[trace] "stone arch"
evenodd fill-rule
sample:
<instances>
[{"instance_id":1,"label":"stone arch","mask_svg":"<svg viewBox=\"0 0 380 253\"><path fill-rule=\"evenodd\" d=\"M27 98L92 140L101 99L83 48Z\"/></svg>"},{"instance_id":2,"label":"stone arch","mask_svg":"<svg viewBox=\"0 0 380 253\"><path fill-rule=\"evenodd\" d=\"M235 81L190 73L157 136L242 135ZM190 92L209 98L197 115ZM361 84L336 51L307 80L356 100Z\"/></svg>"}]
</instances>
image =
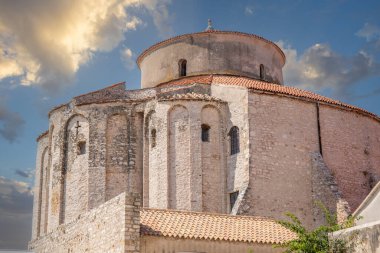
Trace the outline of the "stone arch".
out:
<instances>
[{"instance_id":1,"label":"stone arch","mask_svg":"<svg viewBox=\"0 0 380 253\"><path fill-rule=\"evenodd\" d=\"M89 129L89 124L87 119L83 115L75 114L68 119L65 125L64 132L63 165L62 168L61 193L60 210L60 224L73 220L80 214L86 211L88 206L88 173ZM78 152L79 148L79 143L83 144L84 141L86 148L86 154L81 154Z\"/></svg>"},{"instance_id":2,"label":"stone arch","mask_svg":"<svg viewBox=\"0 0 380 253\"><path fill-rule=\"evenodd\" d=\"M224 200L223 202L224 195L223 164L223 151L221 115L219 109L212 105L205 105L201 111L201 125L206 125L210 127L209 134L209 142L201 142L202 179L202 211L209 212L216 212L221 213L224 209Z\"/></svg>"},{"instance_id":3,"label":"stone arch","mask_svg":"<svg viewBox=\"0 0 380 253\"><path fill-rule=\"evenodd\" d=\"M128 126L129 121L126 113L118 113L111 115L107 118L106 137L106 174L105 178L106 184L106 201L125 191L130 191L130 172L128 168L130 164L130 159L128 151L130 147L130 132Z\"/></svg>"},{"instance_id":4,"label":"stone arch","mask_svg":"<svg viewBox=\"0 0 380 253\"><path fill-rule=\"evenodd\" d=\"M149 170L153 167L151 163L150 162L151 156L150 152L151 152L150 134L152 129L152 121L155 116L155 111L151 109L146 115L144 119L144 134L143 132L144 140L144 151L143 178L143 206L145 207L149 207L149 179L150 175Z\"/></svg>"},{"instance_id":5,"label":"stone arch","mask_svg":"<svg viewBox=\"0 0 380 253\"><path fill-rule=\"evenodd\" d=\"M169 124L168 133L169 138L168 145L168 190L169 208L177 209L190 210L191 208L191 183L190 181L191 177L190 142L190 134L189 113L187 108L182 105L175 105L168 111L168 126Z\"/></svg>"},{"instance_id":6,"label":"stone arch","mask_svg":"<svg viewBox=\"0 0 380 253\"><path fill-rule=\"evenodd\" d=\"M37 237L45 233L44 229L45 225L45 213L46 203L47 201L45 193L46 189L45 186L46 178L47 178L46 174L48 162L48 147L44 147L41 157L40 172L39 182L38 211L37 233Z\"/></svg>"}]
</instances>

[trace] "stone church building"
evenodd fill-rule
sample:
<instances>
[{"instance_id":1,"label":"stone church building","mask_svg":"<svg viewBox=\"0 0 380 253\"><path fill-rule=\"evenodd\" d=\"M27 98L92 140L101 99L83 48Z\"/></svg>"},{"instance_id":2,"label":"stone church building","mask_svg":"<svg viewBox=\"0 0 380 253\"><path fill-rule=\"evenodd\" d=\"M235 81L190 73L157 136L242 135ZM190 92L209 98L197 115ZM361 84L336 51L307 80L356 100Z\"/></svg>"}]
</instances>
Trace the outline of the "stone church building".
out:
<instances>
[{"instance_id":1,"label":"stone church building","mask_svg":"<svg viewBox=\"0 0 380 253\"><path fill-rule=\"evenodd\" d=\"M36 177L32 239L28 247L36 253L107 252L134 252L155 253L199 252L210 253L233 252L282 252L273 246L294 238L294 234L274 221L283 218L285 212L293 212L310 228L320 225L324 220L320 211L313 203L321 201L342 220L359 206L380 178L380 117L362 109L313 93L284 85L282 70L286 60L283 52L276 44L260 36L238 32L218 31L209 27L206 31L174 37L151 46L138 57L137 63L141 71L141 90L126 90L124 82L96 91L75 97L69 102L50 110L48 130L37 138Z\"/></svg>"}]
</instances>

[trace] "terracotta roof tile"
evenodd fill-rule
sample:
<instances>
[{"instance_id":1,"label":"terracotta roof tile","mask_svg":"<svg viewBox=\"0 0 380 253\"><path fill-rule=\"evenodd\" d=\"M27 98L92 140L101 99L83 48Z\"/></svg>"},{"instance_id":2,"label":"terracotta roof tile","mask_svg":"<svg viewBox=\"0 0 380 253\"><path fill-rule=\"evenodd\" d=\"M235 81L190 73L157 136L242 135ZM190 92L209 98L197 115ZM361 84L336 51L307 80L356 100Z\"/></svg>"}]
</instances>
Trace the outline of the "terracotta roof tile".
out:
<instances>
[{"instance_id":1,"label":"terracotta roof tile","mask_svg":"<svg viewBox=\"0 0 380 253\"><path fill-rule=\"evenodd\" d=\"M192 212L184 211L161 209L142 209L140 213L141 231L141 235L196 239L235 241L253 243L281 244L296 237L296 235L292 232L271 219L262 217L246 216L237 216L220 214Z\"/></svg>"},{"instance_id":2,"label":"terracotta roof tile","mask_svg":"<svg viewBox=\"0 0 380 253\"><path fill-rule=\"evenodd\" d=\"M272 92L288 95L305 98L313 100L327 103L345 107L351 109L358 110L364 112L373 116L377 116L363 109L344 103L340 101L336 100L311 92L292 87L270 83L254 79L244 77L226 76L213 76L213 84L219 83L220 84L228 84L246 87L250 89L257 90Z\"/></svg>"},{"instance_id":3,"label":"terracotta roof tile","mask_svg":"<svg viewBox=\"0 0 380 253\"><path fill-rule=\"evenodd\" d=\"M177 85L184 85L197 83L202 84L211 84L212 82L213 75L199 75L195 76L183 77L182 78L171 81L158 85L158 87L164 87L169 86L174 84Z\"/></svg>"},{"instance_id":4,"label":"terracotta roof tile","mask_svg":"<svg viewBox=\"0 0 380 253\"><path fill-rule=\"evenodd\" d=\"M166 86L175 85L183 85L199 83L212 84L218 84L233 85L238 86L245 87L253 91L259 91L285 95L306 99L338 106L361 113L376 119L380 121L380 118L376 115L361 108L344 103L340 101L336 100L308 91L303 90L293 87L288 86L280 85L246 77L237 76L221 75L206 75L204 76L193 76L185 78L178 79L167 83L161 84ZM202 80L212 80L208 82L202 82Z\"/></svg>"},{"instance_id":5,"label":"terracotta roof tile","mask_svg":"<svg viewBox=\"0 0 380 253\"><path fill-rule=\"evenodd\" d=\"M193 93L192 91L192 93L174 94L175 95L164 96L158 99L161 101L181 100L202 100L211 101L224 102L220 99L206 94Z\"/></svg>"}]
</instances>

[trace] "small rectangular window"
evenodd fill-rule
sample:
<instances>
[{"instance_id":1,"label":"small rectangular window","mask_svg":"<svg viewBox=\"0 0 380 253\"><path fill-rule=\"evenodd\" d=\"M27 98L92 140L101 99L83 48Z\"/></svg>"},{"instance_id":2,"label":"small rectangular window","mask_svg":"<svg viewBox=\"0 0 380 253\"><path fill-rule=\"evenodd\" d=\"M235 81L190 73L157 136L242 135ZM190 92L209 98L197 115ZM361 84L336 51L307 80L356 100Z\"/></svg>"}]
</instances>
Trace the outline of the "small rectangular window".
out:
<instances>
[{"instance_id":1,"label":"small rectangular window","mask_svg":"<svg viewBox=\"0 0 380 253\"><path fill-rule=\"evenodd\" d=\"M152 129L151 132L151 148L154 148L156 145L156 129Z\"/></svg>"},{"instance_id":2,"label":"small rectangular window","mask_svg":"<svg viewBox=\"0 0 380 253\"><path fill-rule=\"evenodd\" d=\"M230 210L232 211L233 208L238 197L239 193L239 191L235 191L235 192L230 193Z\"/></svg>"},{"instance_id":3,"label":"small rectangular window","mask_svg":"<svg viewBox=\"0 0 380 253\"><path fill-rule=\"evenodd\" d=\"M201 127L202 130L201 135L202 142L209 142L210 140L209 138L210 126L206 125L207 124L202 124Z\"/></svg>"},{"instance_id":4,"label":"small rectangular window","mask_svg":"<svg viewBox=\"0 0 380 253\"><path fill-rule=\"evenodd\" d=\"M78 155L82 155L86 153L86 142L84 141L80 141L82 142L78 142L77 151L78 151Z\"/></svg>"}]
</instances>

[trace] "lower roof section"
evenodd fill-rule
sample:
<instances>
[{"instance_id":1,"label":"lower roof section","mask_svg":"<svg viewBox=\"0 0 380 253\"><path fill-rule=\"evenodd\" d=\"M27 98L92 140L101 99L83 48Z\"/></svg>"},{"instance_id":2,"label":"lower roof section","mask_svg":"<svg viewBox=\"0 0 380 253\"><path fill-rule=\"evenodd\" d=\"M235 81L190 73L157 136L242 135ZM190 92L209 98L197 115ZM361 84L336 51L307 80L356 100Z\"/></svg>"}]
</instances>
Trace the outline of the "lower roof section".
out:
<instances>
[{"instance_id":1,"label":"lower roof section","mask_svg":"<svg viewBox=\"0 0 380 253\"><path fill-rule=\"evenodd\" d=\"M218 240L238 242L274 244L282 244L288 241L297 238L295 234L272 219L263 217L226 215L213 213L195 212L161 209L142 209L140 213L140 220L141 226L140 231L141 235L158 236L178 238L188 239L209 240Z\"/></svg>"},{"instance_id":2,"label":"lower roof section","mask_svg":"<svg viewBox=\"0 0 380 253\"><path fill-rule=\"evenodd\" d=\"M269 94L285 96L311 101L312 102L321 103L338 107L365 115L380 121L380 118L376 115L361 108L344 103L312 92L299 89L294 87L281 85L251 78L241 76L225 75L202 75L185 77L160 84L156 88L151 88L135 90L125 90L125 83L118 83L100 90L77 96L73 98L72 102L77 105L97 103L104 103L121 101L130 102L144 101L154 99L163 96L167 93L175 93L177 89L191 85L201 84L214 85L228 85L244 87L253 92L259 92ZM70 104L70 103L55 107L49 112L49 116L54 111ZM175 85L177 87L173 89Z\"/></svg>"},{"instance_id":3,"label":"lower roof section","mask_svg":"<svg viewBox=\"0 0 380 253\"><path fill-rule=\"evenodd\" d=\"M299 89L294 87L281 85L264 81L241 76L225 75L203 75L201 76L194 76L186 77L165 83L160 84L159 87L166 87L176 85L187 85L197 83L213 85L217 84L221 84L245 87L253 91L258 91L285 95L314 101L333 105L341 107L362 113L375 118L380 121L378 116L361 108L350 105L337 100L332 99L312 92Z\"/></svg>"}]
</instances>

